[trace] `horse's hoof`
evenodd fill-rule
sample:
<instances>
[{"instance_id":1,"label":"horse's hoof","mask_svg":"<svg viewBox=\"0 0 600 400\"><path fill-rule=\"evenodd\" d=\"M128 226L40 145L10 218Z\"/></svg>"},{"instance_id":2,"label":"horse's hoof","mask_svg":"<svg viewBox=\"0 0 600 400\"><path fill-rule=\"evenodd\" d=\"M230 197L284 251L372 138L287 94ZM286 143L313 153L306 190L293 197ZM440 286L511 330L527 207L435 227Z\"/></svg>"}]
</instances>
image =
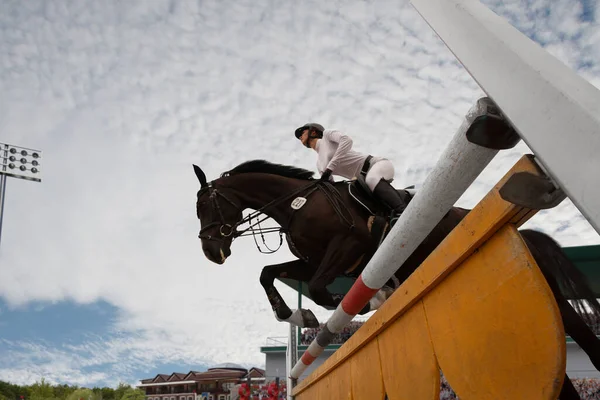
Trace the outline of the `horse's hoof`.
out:
<instances>
[{"instance_id":1,"label":"horse's hoof","mask_svg":"<svg viewBox=\"0 0 600 400\"><path fill-rule=\"evenodd\" d=\"M384 295L385 296L385 300L389 299L391 296L395 291L396 290L388 286L383 286L380 290Z\"/></svg>"},{"instance_id":2,"label":"horse's hoof","mask_svg":"<svg viewBox=\"0 0 600 400\"><path fill-rule=\"evenodd\" d=\"M303 326L307 328L315 328L319 327L319 322L315 315L314 316L313 312L308 309L301 309L303 322Z\"/></svg>"}]
</instances>

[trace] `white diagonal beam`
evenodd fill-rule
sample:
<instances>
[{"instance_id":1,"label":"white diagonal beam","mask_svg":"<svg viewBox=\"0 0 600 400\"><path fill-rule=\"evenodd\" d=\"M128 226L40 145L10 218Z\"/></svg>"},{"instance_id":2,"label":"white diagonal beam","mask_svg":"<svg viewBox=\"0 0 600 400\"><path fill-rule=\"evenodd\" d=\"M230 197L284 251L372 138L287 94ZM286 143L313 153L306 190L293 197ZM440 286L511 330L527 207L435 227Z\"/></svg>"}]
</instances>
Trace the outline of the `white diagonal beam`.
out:
<instances>
[{"instance_id":1,"label":"white diagonal beam","mask_svg":"<svg viewBox=\"0 0 600 400\"><path fill-rule=\"evenodd\" d=\"M596 230L600 234L600 91L482 4L475 0L412 0L413 5L485 92L494 100L547 170Z\"/></svg>"}]
</instances>

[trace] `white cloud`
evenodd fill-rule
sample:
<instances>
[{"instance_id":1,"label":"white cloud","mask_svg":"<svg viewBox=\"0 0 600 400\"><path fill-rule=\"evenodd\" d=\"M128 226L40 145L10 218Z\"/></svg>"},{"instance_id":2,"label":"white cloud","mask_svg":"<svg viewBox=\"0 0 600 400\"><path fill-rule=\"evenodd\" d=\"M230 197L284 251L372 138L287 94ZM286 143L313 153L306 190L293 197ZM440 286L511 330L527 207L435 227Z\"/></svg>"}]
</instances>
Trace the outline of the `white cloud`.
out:
<instances>
[{"instance_id":1,"label":"white cloud","mask_svg":"<svg viewBox=\"0 0 600 400\"><path fill-rule=\"evenodd\" d=\"M223 266L210 265L200 251L194 205L197 183L190 165L197 162L211 178L248 158L263 158L314 169L314 155L299 146L290 133L297 125L311 119L349 131L359 149L392 158L398 171L397 186L422 183L467 111L482 92L408 3L389 2L340 4L316 2L259 4L248 1L167 2L157 1L119 2L5 1L0 21L0 73L3 89L0 93L0 140L44 150L42 184L9 180L2 241L0 295L13 305L35 301L72 300L83 303L104 300L123 311L117 327L125 335L123 339L97 338L84 345L100 354L86 355L86 347L68 350L45 347L32 349L13 343L16 368L0 371L2 378L23 382L49 373L55 380L77 383L84 379L115 379L101 372L89 378L75 372L87 365L97 372L103 364L139 365L165 360L214 363L226 361L254 364L265 362L258 348L268 336L284 336L288 327L275 321L258 279L261 267L291 258L286 249L272 257L259 255L250 240L236 242L231 259ZM600 36L590 23L580 23L578 2L486 2L518 28L547 42L547 49L575 69L584 64L583 76L597 86L600 81ZM599 242L597 235L568 201L558 208L533 219L530 225L550 233L565 246ZM459 204L472 207L527 149L523 144L498 156ZM43 368L28 367L34 350L46 355ZM295 292L282 287L286 300L294 304ZM322 319L329 313L311 306Z\"/></svg>"}]
</instances>

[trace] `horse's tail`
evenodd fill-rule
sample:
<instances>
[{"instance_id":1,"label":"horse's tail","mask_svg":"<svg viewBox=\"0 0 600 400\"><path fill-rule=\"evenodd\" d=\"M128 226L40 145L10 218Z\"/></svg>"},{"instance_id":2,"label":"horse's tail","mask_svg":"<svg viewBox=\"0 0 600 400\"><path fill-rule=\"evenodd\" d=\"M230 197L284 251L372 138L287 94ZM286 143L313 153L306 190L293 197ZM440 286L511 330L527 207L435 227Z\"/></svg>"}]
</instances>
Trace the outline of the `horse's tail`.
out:
<instances>
[{"instance_id":1,"label":"horse's tail","mask_svg":"<svg viewBox=\"0 0 600 400\"><path fill-rule=\"evenodd\" d=\"M573 307L581 318L589 324L600 321L600 305L585 276L566 255L558 243L546 234L537 231L529 230L522 230L520 232L537 262L553 291L559 290L567 300L571 300Z\"/></svg>"}]
</instances>

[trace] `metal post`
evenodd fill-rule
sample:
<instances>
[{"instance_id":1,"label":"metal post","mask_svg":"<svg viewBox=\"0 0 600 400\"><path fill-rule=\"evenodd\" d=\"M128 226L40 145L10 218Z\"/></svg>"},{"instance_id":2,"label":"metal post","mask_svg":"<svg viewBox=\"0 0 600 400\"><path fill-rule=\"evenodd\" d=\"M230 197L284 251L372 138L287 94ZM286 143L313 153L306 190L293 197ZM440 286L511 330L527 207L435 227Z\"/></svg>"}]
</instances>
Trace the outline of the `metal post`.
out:
<instances>
[{"instance_id":1,"label":"metal post","mask_svg":"<svg viewBox=\"0 0 600 400\"><path fill-rule=\"evenodd\" d=\"M9 176L15 178L28 180L37 182L41 182L40 166L41 156L41 151L0 143L0 242L1 239L3 216L6 191L6 183Z\"/></svg>"},{"instance_id":2,"label":"metal post","mask_svg":"<svg viewBox=\"0 0 600 400\"><path fill-rule=\"evenodd\" d=\"M285 358L286 386L286 395L288 400L293 400L292 391L296 384L296 380L291 378L292 369L298 361L298 346L300 342L301 333L300 328L290 324L290 328L288 336L288 345ZM298 282L298 309L302 308L302 282Z\"/></svg>"},{"instance_id":3,"label":"metal post","mask_svg":"<svg viewBox=\"0 0 600 400\"><path fill-rule=\"evenodd\" d=\"M302 293L303 285L302 281L298 281L298 309L302 309ZM297 345L299 346L301 343L301 328L297 326Z\"/></svg>"},{"instance_id":4,"label":"metal post","mask_svg":"<svg viewBox=\"0 0 600 400\"><path fill-rule=\"evenodd\" d=\"M2 226L3 218L4 204L5 200L6 184L7 177L5 175L1 174L0 175L0 244L1 242Z\"/></svg>"},{"instance_id":5,"label":"metal post","mask_svg":"<svg viewBox=\"0 0 600 400\"><path fill-rule=\"evenodd\" d=\"M292 368L298 362L298 346L301 345L301 328L290 324L290 328L288 338L288 348L286 352L286 382L287 400L294 400L291 394L296 382L290 376ZM298 309L302 309L302 298L303 282L299 281L297 290L298 294L298 298L297 305Z\"/></svg>"},{"instance_id":6,"label":"metal post","mask_svg":"<svg viewBox=\"0 0 600 400\"><path fill-rule=\"evenodd\" d=\"M291 373L292 369L297 362L298 358L297 333L297 329L295 325L290 324L289 330L289 334L286 358L286 380L287 400L293 400L292 393L293 389L295 385L295 380L291 378Z\"/></svg>"}]
</instances>

